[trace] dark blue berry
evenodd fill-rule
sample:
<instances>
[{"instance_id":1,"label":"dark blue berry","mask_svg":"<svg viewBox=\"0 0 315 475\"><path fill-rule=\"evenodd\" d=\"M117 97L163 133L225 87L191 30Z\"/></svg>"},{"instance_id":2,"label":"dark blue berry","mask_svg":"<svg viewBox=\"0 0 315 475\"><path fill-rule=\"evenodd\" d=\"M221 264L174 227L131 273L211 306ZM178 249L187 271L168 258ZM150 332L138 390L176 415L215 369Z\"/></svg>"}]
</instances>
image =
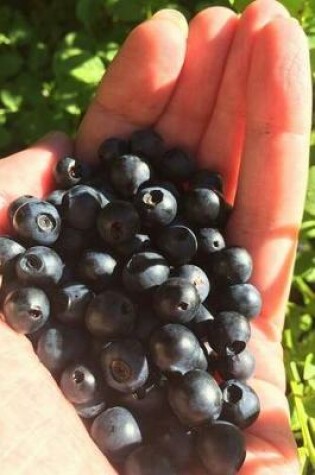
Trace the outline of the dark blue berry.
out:
<instances>
[{"instance_id":1,"label":"dark blue berry","mask_svg":"<svg viewBox=\"0 0 315 475\"><path fill-rule=\"evenodd\" d=\"M144 225L148 227L163 226L167 226L175 219L177 211L177 201L173 194L166 189L161 187L149 187L145 188L142 188L138 193L135 199L135 205L138 211Z\"/></svg>"},{"instance_id":2,"label":"dark blue berry","mask_svg":"<svg viewBox=\"0 0 315 475\"><path fill-rule=\"evenodd\" d=\"M67 190L57 189L53 191L44 199L48 202L54 205L58 210L61 209L62 201L62 200L64 196L67 192Z\"/></svg>"},{"instance_id":3,"label":"dark blue berry","mask_svg":"<svg viewBox=\"0 0 315 475\"><path fill-rule=\"evenodd\" d=\"M89 342L84 332L80 329L71 329L61 324L55 324L43 331L37 343L37 355L42 364L56 377L71 363L84 358L89 348Z\"/></svg>"},{"instance_id":4,"label":"dark blue berry","mask_svg":"<svg viewBox=\"0 0 315 475\"><path fill-rule=\"evenodd\" d=\"M94 188L86 185L76 185L69 190L64 196L62 202L62 216L69 226L77 229L84 230L92 228L95 224L98 214L101 209L101 202L99 194Z\"/></svg>"},{"instance_id":5,"label":"dark blue berry","mask_svg":"<svg viewBox=\"0 0 315 475\"><path fill-rule=\"evenodd\" d=\"M98 150L98 156L102 164L107 167L112 160L121 156L128 153L128 144L125 140L121 138L112 137L108 138L101 143Z\"/></svg>"},{"instance_id":6,"label":"dark blue berry","mask_svg":"<svg viewBox=\"0 0 315 475\"><path fill-rule=\"evenodd\" d=\"M130 198L135 196L140 186L144 183L150 180L151 174L149 165L142 159L135 155L124 155L111 161L109 172L109 179L111 184L118 194L125 198Z\"/></svg>"},{"instance_id":7,"label":"dark blue berry","mask_svg":"<svg viewBox=\"0 0 315 475\"><path fill-rule=\"evenodd\" d=\"M170 272L170 268L168 263L164 257L159 254L152 252L141 252L143 253L134 254L127 263L123 271L123 282L126 289L132 292L141 292L160 285L168 279Z\"/></svg>"},{"instance_id":8,"label":"dark blue berry","mask_svg":"<svg viewBox=\"0 0 315 475\"><path fill-rule=\"evenodd\" d=\"M221 192L223 191L223 181L222 176L218 173L210 171L206 169L200 169L195 172L190 181L191 188L209 188Z\"/></svg>"},{"instance_id":9,"label":"dark blue berry","mask_svg":"<svg viewBox=\"0 0 315 475\"><path fill-rule=\"evenodd\" d=\"M58 239L61 228L61 218L56 208L51 203L37 200L39 201L28 201L17 209L14 214L12 223L15 234L23 240L31 244L48 245L48 246L52 244Z\"/></svg>"},{"instance_id":10,"label":"dark blue berry","mask_svg":"<svg viewBox=\"0 0 315 475\"><path fill-rule=\"evenodd\" d=\"M208 473L212 475L235 475L243 464L246 456L245 445L245 438L243 434L235 425L222 421L217 421L212 424L204 427L199 430L196 435L196 449L201 460Z\"/></svg>"},{"instance_id":11,"label":"dark blue berry","mask_svg":"<svg viewBox=\"0 0 315 475\"><path fill-rule=\"evenodd\" d=\"M178 148L173 148L165 153L159 165L159 170L164 177L169 180L176 182L180 182L188 180L193 173L196 167L196 165L192 157L186 152Z\"/></svg>"},{"instance_id":12,"label":"dark blue berry","mask_svg":"<svg viewBox=\"0 0 315 475\"><path fill-rule=\"evenodd\" d=\"M167 324L154 331L150 339L150 354L156 366L162 371L166 373L178 372L183 374L194 369L207 369L207 360L196 337L189 329L182 325L178 324Z\"/></svg>"},{"instance_id":13,"label":"dark blue berry","mask_svg":"<svg viewBox=\"0 0 315 475\"><path fill-rule=\"evenodd\" d=\"M8 217L11 223L13 219L15 213L20 207L26 203L35 202L41 201L39 199L31 195L22 195L11 202L8 208Z\"/></svg>"},{"instance_id":14,"label":"dark blue berry","mask_svg":"<svg viewBox=\"0 0 315 475\"><path fill-rule=\"evenodd\" d=\"M111 290L106 290L94 297L87 309L85 318L86 325L90 333L98 337L111 338L128 335L132 331L136 317L136 311L135 306L131 300L125 295L119 291Z\"/></svg>"},{"instance_id":15,"label":"dark blue berry","mask_svg":"<svg viewBox=\"0 0 315 475\"><path fill-rule=\"evenodd\" d=\"M262 300L261 295L257 288L254 285L246 283L247 284L237 284L229 286L223 289L220 293L220 300L219 305L221 309L238 312L245 316L246 318L251 319L257 316L261 312L262 304Z\"/></svg>"},{"instance_id":16,"label":"dark blue berry","mask_svg":"<svg viewBox=\"0 0 315 475\"><path fill-rule=\"evenodd\" d=\"M96 291L99 291L109 286L113 281L115 274L115 270L118 262L109 254L104 252L93 250L86 250L81 256L78 268L80 278Z\"/></svg>"},{"instance_id":17,"label":"dark blue berry","mask_svg":"<svg viewBox=\"0 0 315 475\"><path fill-rule=\"evenodd\" d=\"M244 316L233 311L225 311L217 314L210 328L209 335L209 341L214 350L218 353L226 355L233 355L241 353L245 349L246 345L250 338L251 334L251 328L249 322Z\"/></svg>"},{"instance_id":18,"label":"dark blue berry","mask_svg":"<svg viewBox=\"0 0 315 475\"><path fill-rule=\"evenodd\" d=\"M188 427L194 427L202 425L207 422L211 422L215 420L220 416L222 405L222 397L220 389L214 378L205 371L197 370L193 370L177 378L169 381L168 390L168 401L175 414L184 425Z\"/></svg>"},{"instance_id":19,"label":"dark blue berry","mask_svg":"<svg viewBox=\"0 0 315 475\"><path fill-rule=\"evenodd\" d=\"M127 459L125 463L124 470L124 475L177 475L178 473L173 464L172 458L160 447L156 445L145 445L135 450Z\"/></svg>"},{"instance_id":20,"label":"dark blue berry","mask_svg":"<svg viewBox=\"0 0 315 475\"><path fill-rule=\"evenodd\" d=\"M147 158L155 165L159 162L163 155L165 151L164 143L162 138L157 132L150 128L137 130L131 135L130 142L131 151L136 154L138 154Z\"/></svg>"},{"instance_id":21,"label":"dark blue berry","mask_svg":"<svg viewBox=\"0 0 315 475\"><path fill-rule=\"evenodd\" d=\"M163 228L157 233L156 242L158 248L167 258L170 263L176 266L185 264L191 261L198 249L198 245L196 237L193 231L186 225L178 223L173 223L168 226Z\"/></svg>"},{"instance_id":22,"label":"dark blue berry","mask_svg":"<svg viewBox=\"0 0 315 475\"><path fill-rule=\"evenodd\" d=\"M16 273L19 280L28 285L48 286L58 284L61 279L63 272L63 262L57 253L53 250L44 246L35 246L28 249L18 257L16 264Z\"/></svg>"},{"instance_id":23,"label":"dark blue berry","mask_svg":"<svg viewBox=\"0 0 315 475\"><path fill-rule=\"evenodd\" d=\"M25 252L25 248L17 242L10 238L5 236L0 236L0 275L4 273L5 269L9 262L10 262L19 255Z\"/></svg>"},{"instance_id":24,"label":"dark blue berry","mask_svg":"<svg viewBox=\"0 0 315 475\"><path fill-rule=\"evenodd\" d=\"M221 384L222 396L222 411L220 417L220 419L230 422L243 430L253 424L258 417L260 412L260 406L259 399L255 391L251 387L244 383L235 379L231 379Z\"/></svg>"},{"instance_id":25,"label":"dark blue berry","mask_svg":"<svg viewBox=\"0 0 315 475\"><path fill-rule=\"evenodd\" d=\"M144 306L140 305L138 312L138 317L136 321L134 329L134 336L144 344L148 344L150 337L155 330L161 326L161 322L156 316L152 308L148 306Z\"/></svg>"},{"instance_id":26,"label":"dark blue berry","mask_svg":"<svg viewBox=\"0 0 315 475\"><path fill-rule=\"evenodd\" d=\"M195 286L185 279L175 277L167 280L157 289L154 295L154 308L157 315L162 321L180 323L186 323L193 319L200 305L201 301Z\"/></svg>"},{"instance_id":27,"label":"dark blue berry","mask_svg":"<svg viewBox=\"0 0 315 475\"><path fill-rule=\"evenodd\" d=\"M104 400L104 396L102 397L101 392L102 388L100 376L95 370L85 363L74 363L66 368L63 372L60 379L60 388L65 396L71 403L80 404L95 403L95 401L101 402L102 398Z\"/></svg>"},{"instance_id":28,"label":"dark blue berry","mask_svg":"<svg viewBox=\"0 0 315 475\"><path fill-rule=\"evenodd\" d=\"M172 271L172 276L188 280L192 284L195 286L200 298L201 302L204 302L208 296L210 289L210 285L209 280L205 272L199 267L195 265L191 264L187 264L180 267L176 268Z\"/></svg>"},{"instance_id":29,"label":"dark blue berry","mask_svg":"<svg viewBox=\"0 0 315 475\"><path fill-rule=\"evenodd\" d=\"M142 436L136 420L131 413L125 408L116 405L115 407L109 408L97 416L91 427L91 437L106 457L108 457L111 462L119 463L124 461L127 456L142 443Z\"/></svg>"},{"instance_id":30,"label":"dark blue berry","mask_svg":"<svg viewBox=\"0 0 315 475\"><path fill-rule=\"evenodd\" d=\"M131 240L140 230L140 218L135 208L131 203L122 201L113 201L103 208L98 217L97 224L98 230L103 240L109 245L114 246L120 243Z\"/></svg>"},{"instance_id":31,"label":"dark blue berry","mask_svg":"<svg viewBox=\"0 0 315 475\"><path fill-rule=\"evenodd\" d=\"M233 284L246 283L250 278L252 273L253 267L252 259L249 253L244 248L238 247L227 247L211 255L211 272L215 279L221 283L230 285Z\"/></svg>"},{"instance_id":32,"label":"dark blue berry","mask_svg":"<svg viewBox=\"0 0 315 475\"><path fill-rule=\"evenodd\" d=\"M134 254L152 250L152 246L150 238L147 234L137 234L130 240L119 243L113 246L116 253L117 253L121 256L125 257L129 257Z\"/></svg>"},{"instance_id":33,"label":"dark blue berry","mask_svg":"<svg viewBox=\"0 0 315 475\"><path fill-rule=\"evenodd\" d=\"M189 328L191 329L200 340L207 340L208 338L209 329L214 319L214 317L207 308L206 306L201 304L198 309L193 320L188 324Z\"/></svg>"},{"instance_id":34,"label":"dark blue berry","mask_svg":"<svg viewBox=\"0 0 315 475\"><path fill-rule=\"evenodd\" d=\"M81 164L78 159L70 157L65 157L58 161L53 171L55 180L57 185L62 188L69 188L80 183L86 177L88 173L87 169L87 165Z\"/></svg>"},{"instance_id":35,"label":"dark blue berry","mask_svg":"<svg viewBox=\"0 0 315 475\"><path fill-rule=\"evenodd\" d=\"M219 251L225 247L225 241L222 235L218 229L214 228L202 228L197 231L198 248L202 254L208 256Z\"/></svg>"},{"instance_id":36,"label":"dark blue berry","mask_svg":"<svg viewBox=\"0 0 315 475\"><path fill-rule=\"evenodd\" d=\"M217 364L217 368L222 378L226 380L229 379L235 379L245 381L250 378L253 374L255 367L255 359L252 353L245 349L243 351L235 355L220 355Z\"/></svg>"},{"instance_id":37,"label":"dark blue berry","mask_svg":"<svg viewBox=\"0 0 315 475\"><path fill-rule=\"evenodd\" d=\"M90 243L90 236L87 231L81 230L66 226L63 226L59 237L57 241L54 246L60 256L61 256L65 259L73 259L82 253L85 249L89 247Z\"/></svg>"},{"instance_id":38,"label":"dark blue berry","mask_svg":"<svg viewBox=\"0 0 315 475\"><path fill-rule=\"evenodd\" d=\"M4 301L3 307L3 311L6 321L16 332L24 334L30 334L41 328L47 321L50 314L50 303L47 296L43 290L33 287L21 287L14 290L7 295Z\"/></svg>"},{"instance_id":39,"label":"dark blue berry","mask_svg":"<svg viewBox=\"0 0 315 475\"><path fill-rule=\"evenodd\" d=\"M221 200L218 194L214 191L208 188L196 188L186 194L184 203L185 215L189 222L200 227L211 227L215 226L219 218L221 204Z\"/></svg>"},{"instance_id":40,"label":"dark blue berry","mask_svg":"<svg viewBox=\"0 0 315 475\"><path fill-rule=\"evenodd\" d=\"M101 365L107 385L116 390L125 393L132 393L138 390L147 381L149 374L149 370L148 361L143 346L137 340L131 339L122 339L122 340L111 342L104 348L101 354Z\"/></svg>"},{"instance_id":41,"label":"dark blue berry","mask_svg":"<svg viewBox=\"0 0 315 475\"><path fill-rule=\"evenodd\" d=\"M52 295L51 300L53 315L63 323L70 325L80 325L84 320L87 308L93 297L93 292L84 284L76 282L69 282L59 287Z\"/></svg>"}]
</instances>

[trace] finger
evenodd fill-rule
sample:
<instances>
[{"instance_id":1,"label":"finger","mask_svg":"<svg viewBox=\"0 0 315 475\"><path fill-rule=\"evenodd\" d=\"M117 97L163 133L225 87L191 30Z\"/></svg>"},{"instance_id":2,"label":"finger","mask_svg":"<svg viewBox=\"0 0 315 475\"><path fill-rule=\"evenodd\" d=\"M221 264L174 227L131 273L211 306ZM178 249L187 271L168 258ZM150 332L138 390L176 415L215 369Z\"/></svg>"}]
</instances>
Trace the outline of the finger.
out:
<instances>
[{"instance_id":1,"label":"finger","mask_svg":"<svg viewBox=\"0 0 315 475\"><path fill-rule=\"evenodd\" d=\"M251 252L255 265L253 280L262 293L264 302L262 313L256 322L269 338L280 339L294 258L299 227L303 211L303 204L307 180L309 137L311 118L311 79L307 41L302 30L296 21L291 19L277 19L265 27L257 37L252 57L252 61L248 84L246 118L246 135L238 189L234 213L229 224L229 240L235 244L241 244Z\"/></svg>"},{"instance_id":2,"label":"finger","mask_svg":"<svg viewBox=\"0 0 315 475\"><path fill-rule=\"evenodd\" d=\"M52 170L56 161L62 157L72 153L72 144L69 138L61 132L53 132L36 143L26 150L17 153L0 161L0 233L8 232L7 209L11 201L24 194L39 197L43 197L53 189L54 185Z\"/></svg>"},{"instance_id":3,"label":"finger","mask_svg":"<svg viewBox=\"0 0 315 475\"><path fill-rule=\"evenodd\" d=\"M186 57L174 94L164 113L158 123L157 128L170 146L177 144L180 138L181 145L191 151L195 152L202 133L211 114L215 103L227 56L238 22L236 14L227 8L213 7L204 10L194 17L190 24Z\"/></svg>"},{"instance_id":4,"label":"finger","mask_svg":"<svg viewBox=\"0 0 315 475\"><path fill-rule=\"evenodd\" d=\"M251 54L253 43L258 32L269 22L277 16L288 17L288 12L281 4L275 1L263 0L256 0L247 8L241 17L233 43L230 50L216 105L201 142L198 153L201 163L218 171L224 176L225 193L229 201L233 202L237 181L240 158L243 145L245 108L245 94Z\"/></svg>"},{"instance_id":5,"label":"finger","mask_svg":"<svg viewBox=\"0 0 315 475\"><path fill-rule=\"evenodd\" d=\"M39 362L28 340L23 335L18 335L0 321L0 391L1 395L0 406L1 435L0 440L0 457L1 475L23 475L37 473L44 475L80 474L115 475L116 471L110 467L108 462L89 437L88 433L70 403L66 401L55 382L46 369Z\"/></svg>"},{"instance_id":6,"label":"finger","mask_svg":"<svg viewBox=\"0 0 315 475\"><path fill-rule=\"evenodd\" d=\"M257 380L250 383L259 396L261 405L261 412L256 422L245 431L247 456L239 475L298 475L300 472L297 457L297 450L293 435L290 428L288 403L283 392L271 384L264 381Z\"/></svg>"},{"instance_id":7,"label":"finger","mask_svg":"<svg viewBox=\"0 0 315 475\"><path fill-rule=\"evenodd\" d=\"M184 16L177 11L165 9L157 13L149 20L141 24L132 31L122 48L119 54L103 78L96 95L85 116L79 129L76 145L79 156L87 160L93 160L99 143L109 136L118 135L122 136L127 135L136 128L148 126L154 124L163 111L173 91L184 61L188 27Z\"/></svg>"}]
</instances>

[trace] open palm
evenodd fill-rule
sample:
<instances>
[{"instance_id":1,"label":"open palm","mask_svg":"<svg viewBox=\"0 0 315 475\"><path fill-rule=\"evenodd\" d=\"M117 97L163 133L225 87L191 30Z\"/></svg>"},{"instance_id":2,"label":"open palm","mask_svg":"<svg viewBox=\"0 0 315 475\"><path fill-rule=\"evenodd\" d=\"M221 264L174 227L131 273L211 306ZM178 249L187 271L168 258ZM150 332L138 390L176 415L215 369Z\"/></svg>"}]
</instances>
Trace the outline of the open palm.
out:
<instances>
[{"instance_id":1,"label":"open palm","mask_svg":"<svg viewBox=\"0 0 315 475\"><path fill-rule=\"evenodd\" d=\"M280 340L306 186L309 128L310 130L311 91L307 44L302 30L281 5L271 0L256 0L240 18L227 8L215 7L204 10L193 19L188 28L184 18L176 11L162 11L133 31L105 76L79 130L76 143L76 153L83 159L94 161L98 145L106 136L127 135L136 128L152 125L161 133L169 145L177 144L193 152L203 166L219 171L224 177L228 201L235 201L235 210L229 223L228 236L230 244L244 246L252 253L255 267L253 282L262 292L264 303L262 312L253 325L252 349L258 359L255 377L250 383L260 395L262 410L260 417L246 432L248 451L241 475L294 475L299 473L295 446L289 425L288 405L285 396L285 379ZM111 475L115 472L91 440L83 424L69 403L65 400L48 372L39 362L26 338L16 334L0 321L0 475L87 475ZM29 149L2 160L0 164L0 232L6 231L6 208L12 199L22 194L46 195L53 187L51 170L57 158L72 153L72 144L62 133L55 133L39 142Z\"/></svg>"}]
</instances>

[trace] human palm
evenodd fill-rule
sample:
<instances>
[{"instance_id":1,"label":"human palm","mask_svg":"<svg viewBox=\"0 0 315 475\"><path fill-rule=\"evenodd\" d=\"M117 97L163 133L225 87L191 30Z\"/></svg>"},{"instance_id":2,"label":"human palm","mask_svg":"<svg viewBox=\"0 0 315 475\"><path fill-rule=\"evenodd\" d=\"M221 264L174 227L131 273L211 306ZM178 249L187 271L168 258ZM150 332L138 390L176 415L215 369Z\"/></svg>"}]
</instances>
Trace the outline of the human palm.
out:
<instances>
[{"instance_id":1,"label":"human palm","mask_svg":"<svg viewBox=\"0 0 315 475\"><path fill-rule=\"evenodd\" d=\"M288 406L285 396L285 379L280 340L306 186L309 128L310 130L311 91L307 44L303 33L281 5L271 0L258 0L250 5L240 18L227 8L215 7L204 10L193 19L188 28L183 17L177 12L163 11L138 27L130 34L120 53L105 76L79 129L75 147L77 155L86 160L94 160L98 144L107 136L128 135L133 129L153 125L162 135L169 145L176 144L191 150L202 164L220 172L225 179L227 199L236 203L228 228L228 243L244 246L252 253L255 268L252 280L262 293L264 302L262 313L253 323L252 350L258 359L255 376L250 383L259 394L262 409L260 417L246 432L248 453L240 475L294 475L299 472L295 445L289 426ZM69 403L65 400L51 376L38 360L26 338L16 334L0 321L0 470L2 475L60 475L111 475L115 472L89 437L85 427ZM0 161L0 232L7 230L6 211L9 201L22 194L46 195L53 187L52 166L63 155L72 153L72 144L62 133L55 133L26 150Z\"/></svg>"}]
</instances>

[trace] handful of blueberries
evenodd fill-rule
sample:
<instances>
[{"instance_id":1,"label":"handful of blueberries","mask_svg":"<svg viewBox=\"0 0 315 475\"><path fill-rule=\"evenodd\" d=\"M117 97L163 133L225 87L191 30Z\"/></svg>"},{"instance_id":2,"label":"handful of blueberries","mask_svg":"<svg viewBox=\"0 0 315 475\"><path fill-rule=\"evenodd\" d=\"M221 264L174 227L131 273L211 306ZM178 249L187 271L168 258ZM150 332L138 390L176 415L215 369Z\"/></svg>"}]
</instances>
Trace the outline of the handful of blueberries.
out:
<instances>
[{"instance_id":1,"label":"handful of blueberries","mask_svg":"<svg viewBox=\"0 0 315 475\"><path fill-rule=\"evenodd\" d=\"M258 290L248 282L252 273L252 259L244 248L226 245L223 232L232 209L224 200L221 175L207 170L197 170L192 156L178 148L167 150L160 135L152 129L134 131L129 141L118 138L107 138L99 148L99 166L94 168L67 156L57 163L54 172L57 189L43 200L32 196L22 196L11 203L8 213L13 235L0 237L1 307L7 323L15 330L29 337L39 358L55 378L64 394L87 424L94 441L120 473L127 475L177 475L201 464L209 475L234 475L245 461L245 442L242 430L254 422L259 415L259 398L246 382L254 370L254 358L246 347L251 335L250 320L260 313L261 298Z\"/></svg>"}]
</instances>

